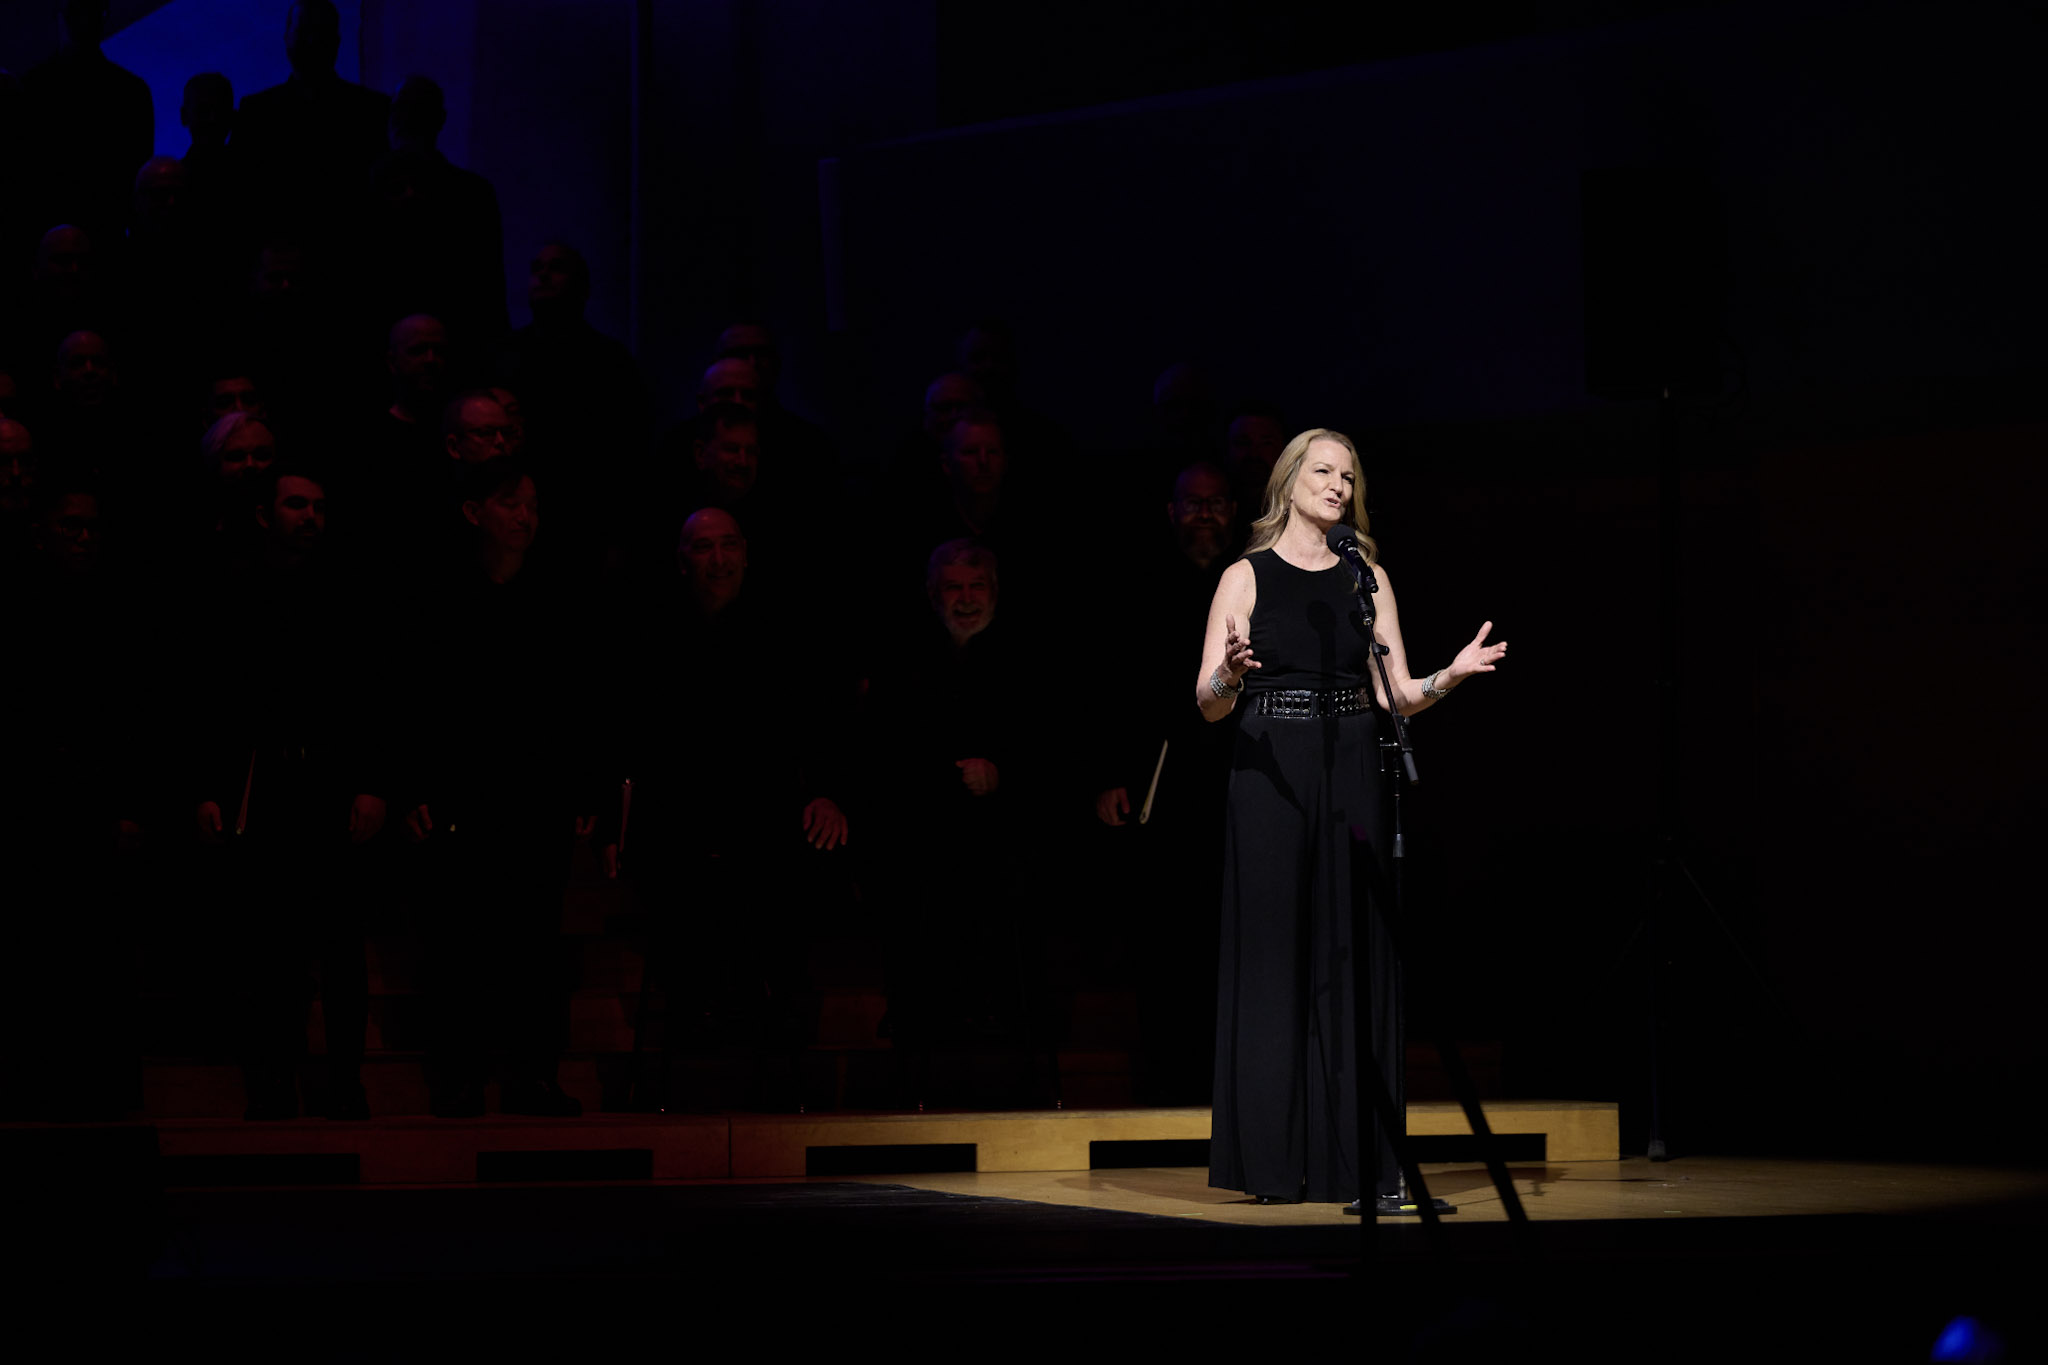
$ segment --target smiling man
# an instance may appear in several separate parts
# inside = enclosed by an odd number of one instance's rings
[[[697,611],[707,620],[717,616],[736,601],[744,584],[747,565],[747,543],[734,516],[721,509],[705,507],[686,519],[678,544],[676,561]]]
[[[956,646],[962,646],[989,626],[994,618],[997,588],[996,561],[993,552],[972,542],[954,541],[942,546],[933,554],[928,573],[928,591],[941,622]]]
[[[753,412],[736,404],[717,404],[701,415],[693,442],[693,462],[697,476],[695,500],[737,511],[754,491],[759,477],[761,444],[757,418]]]
[[[1019,719],[1032,713],[1035,651],[1006,605],[1008,561],[979,540],[957,538],[940,543],[926,557],[922,616],[877,659],[865,716],[865,767],[877,787],[878,896],[891,909],[888,1036],[910,1049],[978,1036],[1039,1037],[1038,948],[1030,933],[1019,931],[1032,874],[1028,858],[1049,767],[1044,739],[1020,728]]]

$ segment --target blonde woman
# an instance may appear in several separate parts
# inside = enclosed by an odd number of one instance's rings
[[[1376,710],[1423,711],[1473,676],[1494,671],[1508,646],[1486,643],[1491,621],[1443,668],[1414,675],[1405,653],[1395,592],[1368,533],[1363,476],[1352,440],[1334,431],[1313,428],[1291,439],[1274,466],[1245,554],[1224,573],[1212,603],[1195,700],[1212,722],[1238,712],[1226,825],[1211,1185],[1244,1191],[1262,1203],[1338,1202],[1398,1192],[1400,1173],[1384,1140],[1371,1192],[1357,1174],[1358,1129],[1352,944],[1354,876],[1373,882],[1370,862],[1354,871],[1354,857],[1377,858],[1384,840]],[[1399,1104],[1398,977],[1375,913],[1365,959],[1373,972],[1374,1046]],[[1339,523],[1353,527],[1377,581],[1375,640],[1385,646],[1390,699],[1371,670],[1366,636],[1357,624],[1358,585],[1325,538]]]

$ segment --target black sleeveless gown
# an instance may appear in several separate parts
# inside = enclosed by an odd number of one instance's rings
[[[1375,711],[1308,719],[1258,716],[1250,703],[1262,691],[1366,687],[1369,659],[1365,637],[1355,624],[1356,590],[1342,563],[1322,572],[1302,571],[1267,549],[1248,556],[1257,582],[1249,636],[1259,668],[1247,676],[1233,755],[1226,828],[1210,1185],[1255,1195],[1333,1203],[1359,1198],[1354,957],[1354,894],[1371,904],[1386,842]],[[1400,1113],[1398,970],[1377,913],[1368,913],[1368,961],[1378,1056]],[[1374,1195],[1398,1189],[1398,1168],[1382,1136]]]

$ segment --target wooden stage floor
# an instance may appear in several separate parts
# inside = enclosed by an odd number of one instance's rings
[[[2035,1205],[2048,1198],[2048,1172],[1932,1165],[1700,1156],[1654,1164],[1645,1158],[1562,1164],[1507,1163],[1516,1190],[1531,1221],[1602,1220],[1678,1220],[1708,1218],[1855,1215],[1958,1216],[1997,1223],[2002,1209]],[[1329,1204],[1258,1206],[1237,1193],[1208,1188],[1206,1171],[1198,1168],[1141,1168],[1063,1172],[957,1173],[866,1177],[873,1181],[944,1192],[1252,1226],[1283,1227],[1354,1221]],[[1454,1204],[1459,1223],[1506,1222],[1507,1212],[1484,1167],[1475,1163],[1423,1163],[1423,1174],[1433,1194]]]

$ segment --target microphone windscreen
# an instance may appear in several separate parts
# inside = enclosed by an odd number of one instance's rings
[[[1333,552],[1342,553],[1345,544],[1356,544],[1356,529],[1350,525],[1339,523],[1330,528],[1326,534],[1326,544]]]

